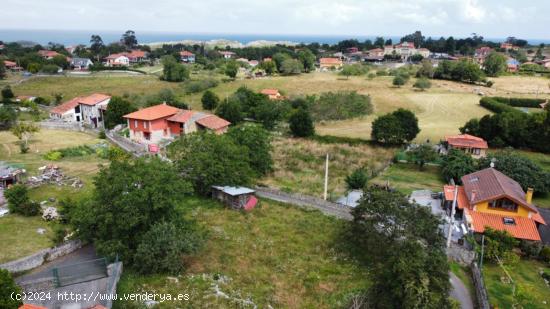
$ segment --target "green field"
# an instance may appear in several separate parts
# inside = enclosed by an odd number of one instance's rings
[[[540,271],[545,271],[550,274],[550,267],[539,262],[528,260],[522,260],[515,266],[506,266],[509,272],[516,284],[516,290],[519,294],[524,299],[521,303],[524,308],[548,308],[550,305],[550,288],[544,282],[542,278],[539,274]],[[488,263],[483,265],[483,274],[486,286],[488,291],[491,304],[499,308],[511,308],[515,301],[512,293],[513,285],[506,280],[506,275],[502,268],[497,265]]]
[[[435,192],[439,192],[443,190],[445,182],[439,171],[439,167],[435,166],[425,166],[423,170],[419,170],[418,166],[413,164],[400,163],[392,164],[387,170],[386,170],[373,179],[372,183],[385,184],[389,181],[389,185],[406,194],[410,194],[412,191],[417,190],[429,189]]]
[[[38,175],[38,167],[50,164],[58,165],[66,175],[79,177],[84,183],[83,188],[79,189],[68,186],[46,185],[28,191],[31,199],[40,202],[52,197],[58,200],[67,196],[76,197],[90,193],[93,187],[92,179],[99,169],[99,164],[106,164],[108,161],[99,158],[95,155],[63,159],[55,162],[45,160],[42,155],[50,150],[88,144],[95,144],[101,141],[96,136],[85,133],[59,130],[47,130],[43,129],[31,139],[29,154],[20,154],[17,138],[7,131],[0,131],[0,161],[16,164],[23,166],[27,172],[26,176]],[[39,216],[35,217],[23,217],[10,214],[0,219],[0,245],[2,249],[0,255],[0,263],[22,257],[51,246],[51,225],[42,220]],[[35,232],[38,227],[45,228],[49,231],[44,235],[40,235]]]
[[[226,209],[217,203],[207,200],[195,200],[196,207],[192,212],[193,217],[208,228],[210,236],[205,248],[198,255],[186,260],[187,271],[175,280],[162,275],[142,276],[126,269],[118,286],[118,293],[150,292],[175,294],[180,293],[190,293],[190,300],[173,303],[164,303],[160,308],[172,308],[176,307],[245,308],[250,307],[239,301],[213,296],[216,286],[231,298],[250,300],[260,308],[266,308],[269,304],[274,308],[338,308],[345,307],[345,301],[351,295],[367,287],[368,281],[366,270],[336,248],[342,226],[345,222],[324,215],[317,211],[309,211],[264,200],[252,211],[248,213]],[[118,302],[115,308],[129,308],[129,303]]]

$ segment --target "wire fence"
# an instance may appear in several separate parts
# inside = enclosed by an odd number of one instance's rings
[[[57,287],[61,287],[74,284],[91,281],[103,278],[108,277],[107,262],[105,258],[102,258],[69,265],[67,265],[55,268],[52,270],[53,274],[54,285]]]

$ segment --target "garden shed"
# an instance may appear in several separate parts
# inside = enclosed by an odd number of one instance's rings
[[[20,179],[20,177],[25,171],[26,170],[13,166],[12,166],[0,161],[0,188],[7,188],[7,187],[17,183]]]
[[[254,194],[256,192],[252,189],[244,187],[222,186],[212,186],[212,197],[220,201],[225,205],[234,209],[240,209],[249,210],[253,209],[256,205],[258,201]]]

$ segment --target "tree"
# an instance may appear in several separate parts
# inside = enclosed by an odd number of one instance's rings
[[[0,60],[0,79],[4,79],[6,76],[6,68],[4,63],[5,62]]]
[[[185,221],[178,220],[175,223],[162,221],[154,223],[149,230],[145,233],[136,250],[135,259],[135,264],[139,266],[139,272],[143,274],[170,273],[176,274],[183,270],[182,255],[196,253],[203,243],[202,234],[197,232],[194,225]]]
[[[249,156],[248,160],[250,163],[250,167],[255,171],[257,176],[262,176],[273,170],[273,160],[271,155],[272,147],[271,142],[272,138],[270,133],[261,126],[252,124],[245,124],[243,125],[237,126],[230,128],[227,134],[236,144],[245,147]]]
[[[206,132],[183,135],[177,140],[168,146],[168,156],[175,164],[176,169],[184,179],[192,183],[195,192],[201,195],[206,195],[210,194],[212,185],[250,185],[255,174],[250,164],[249,159],[248,149],[235,143],[228,135],[218,135]]]
[[[496,169],[519,183],[523,189],[533,188],[536,192],[541,193],[550,192],[550,173],[545,171],[538,165],[528,158],[510,151],[499,151],[479,160],[478,165],[479,170],[489,167],[493,161],[495,169]]]
[[[379,48],[383,48],[385,42],[383,37],[376,37],[375,42],[374,40],[374,45]]]
[[[419,146],[410,151],[410,153],[413,159],[414,163],[418,165],[420,170],[423,170],[425,164],[428,162],[434,161],[437,157],[437,153],[436,153],[431,145],[427,144],[423,144]]]
[[[414,113],[408,110],[400,108],[392,113],[380,116],[372,124],[372,129],[371,136],[373,140],[383,143],[390,144],[401,144],[413,140],[420,131],[418,124],[418,120],[414,114]]]
[[[208,110],[214,110],[218,105],[220,100],[218,96],[213,92],[209,90],[206,90],[203,95],[201,99],[203,109]]]
[[[501,260],[505,257],[507,253],[512,253],[512,251],[518,244],[519,246],[519,241],[516,239],[507,231],[496,230],[489,227],[486,227],[484,231],[485,239],[484,258],[490,261],[496,262],[500,259]]]
[[[396,75],[393,80],[392,83],[394,86],[401,87],[403,85],[405,85],[406,81],[401,75]]]
[[[138,109],[134,106],[133,106],[131,102],[121,97],[115,96],[111,98],[109,104],[109,108],[106,110],[104,122],[107,129],[113,129],[116,125],[121,124],[125,124],[126,120],[122,117],[125,115],[133,112]]]
[[[433,66],[430,60],[426,59],[425,59],[421,61],[421,66],[417,72],[416,76],[419,77],[432,78],[434,74],[434,71]]]
[[[95,187],[92,197],[77,204],[74,209],[69,209],[72,224],[77,232],[78,237],[87,241],[92,241],[100,254],[109,258],[114,258],[118,254],[124,262],[137,266],[136,250],[141,243],[145,236],[156,222],[169,221],[176,217],[178,221],[186,219],[177,212],[176,205],[185,204],[187,198],[192,192],[192,186],[188,181],[181,177],[171,164],[156,158],[148,159],[141,158],[134,160],[120,160],[112,161],[108,167],[102,167],[94,180]]]
[[[259,68],[264,70],[266,74],[270,75],[276,72],[277,72],[277,68],[275,62],[271,60],[267,60],[269,61],[262,61],[259,66]]]
[[[162,80],[173,82],[180,82],[185,80],[189,78],[189,70],[185,65],[178,63],[176,59],[172,56],[165,56],[160,59],[163,65],[163,74],[161,77]]]
[[[480,123],[479,119],[475,118],[472,118],[466,122],[464,126],[459,128],[460,132],[463,134],[468,134],[476,136],[480,136]]]
[[[460,184],[461,182],[461,177],[467,174],[471,173],[475,171],[475,165],[473,160],[471,156],[458,149],[450,149],[447,154],[443,158],[441,166],[441,171],[445,179],[449,181],[453,179],[455,183]]]
[[[235,79],[237,75],[239,67],[236,62],[232,61],[228,63],[227,64],[224,71],[227,76],[233,79]]]
[[[7,309],[16,309],[23,305],[23,301],[15,299],[14,295],[21,295],[22,293],[21,289],[17,285],[8,270],[4,269],[0,269],[0,308]]]
[[[10,86],[8,85],[6,85],[2,90],[1,92],[2,98],[4,102],[8,102],[12,100],[15,97],[13,92]]]
[[[17,118],[17,114],[15,110],[11,107],[9,106],[0,106],[0,130],[4,130],[9,129],[16,123]]]
[[[19,123],[14,126],[11,129],[12,134],[16,136],[20,141],[20,145],[21,153],[27,153],[29,149],[28,145],[28,141],[32,136],[32,135],[40,130],[40,128],[30,123]]]
[[[282,62],[281,68],[279,72],[286,75],[297,74],[301,73],[304,69],[302,64],[299,60],[293,59],[287,59]]]
[[[290,55],[286,53],[281,52],[277,52],[279,53],[275,53],[272,57],[272,60],[275,64],[278,72],[282,73],[282,65],[284,61],[288,59],[292,59]]]
[[[424,43],[425,39],[426,38],[422,35],[421,31],[415,31],[414,33],[407,35],[401,38],[400,42],[410,42],[414,43],[415,47],[418,48],[422,47]]]
[[[53,58],[52,58],[51,62],[58,67],[65,69],[69,68],[69,63],[66,56],[64,55],[57,55]]]
[[[412,111],[403,108],[400,108],[392,113],[392,114],[396,116],[404,130],[405,134],[404,136],[406,141],[412,141],[417,136],[420,131],[418,124],[418,119]]]
[[[416,81],[413,85],[413,87],[421,90],[422,91],[431,87],[431,82],[426,78],[420,78],[416,80]]]
[[[295,110],[292,114],[289,119],[289,127],[291,132],[294,137],[309,137],[315,135],[315,129],[313,121],[311,116],[308,110],[302,108]]]
[[[356,168],[350,175],[346,176],[345,180],[348,190],[353,190],[362,189],[366,186],[368,179],[367,173],[366,172],[364,168]]]
[[[444,238],[439,229],[440,219],[433,215],[428,208],[412,203],[402,194],[396,191],[392,192],[381,188],[372,187],[366,189],[358,206],[352,210],[353,219],[350,225],[350,238],[355,246],[355,250],[358,260],[369,264],[373,278],[373,284],[368,291],[368,297],[372,302],[373,308],[448,308],[449,278],[449,267],[444,248]]]
[[[298,51],[297,56],[299,60],[302,64],[305,72],[309,72],[315,69],[315,65],[316,57],[309,49],[305,48]]]
[[[122,35],[121,42],[121,43],[127,47],[129,49],[131,49],[138,45],[138,42],[134,31],[132,30],[128,30]]]
[[[103,47],[104,47],[104,44],[102,39],[101,36],[97,35],[92,35],[90,41],[90,50],[96,55],[98,55]]]
[[[8,205],[10,212],[20,214],[26,216],[34,216],[39,214],[40,208],[39,204],[35,202],[31,201],[28,195],[28,189],[25,185],[21,184],[16,184],[11,187],[5,191],[5,195],[8,202]]]
[[[506,71],[506,57],[503,55],[499,53],[495,52],[491,52],[485,59],[483,63],[484,71],[485,71],[487,75],[495,77],[500,75],[501,74]]]
[[[233,124],[237,124],[243,121],[244,119],[241,102],[234,98],[229,98],[220,104],[217,108],[215,114],[220,117],[227,120]]]

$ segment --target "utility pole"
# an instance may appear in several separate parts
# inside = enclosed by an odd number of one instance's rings
[[[453,200],[451,212],[449,220],[449,225],[447,243],[447,248],[449,248],[451,244],[452,234],[452,232],[454,220],[455,211],[457,199],[458,190],[458,186],[455,185],[454,194],[454,198]]]
[[[328,169],[329,159],[329,155],[327,152],[326,156],[325,171],[324,192],[324,198],[325,202],[327,200],[328,186]]]

